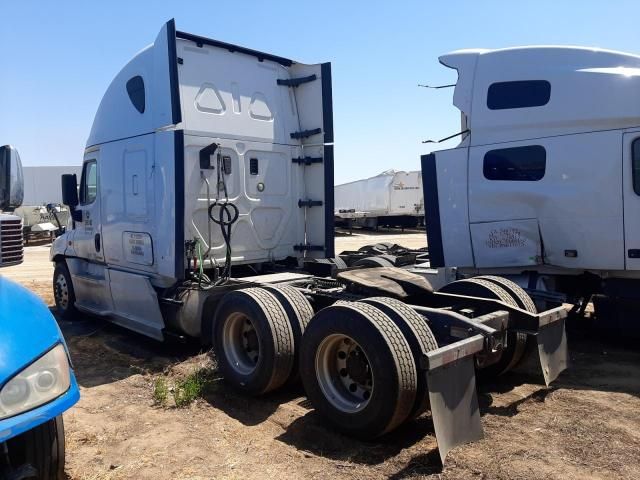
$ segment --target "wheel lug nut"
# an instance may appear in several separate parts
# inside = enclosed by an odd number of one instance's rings
[[[356,392],[357,388],[357,385],[355,383],[351,383],[349,387],[350,392]]]
[[[341,359],[345,359],[347,356],[346,352],[342,351],[339,351],[338,354],[338,358]]]
[[[340,369],[340,372],[339,372],[342,377],[346,377],[347,376],[347,372],[346,368],[344,368]]]

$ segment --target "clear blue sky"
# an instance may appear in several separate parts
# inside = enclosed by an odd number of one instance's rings
[[[460,48],[494,48],[530,44],[571,44],[600,47],[640,53],[640,2],[634,1],[491,1],[398,1],[394,2],[358,1],[161,1],[58,1],[0,0],[0,144],[11,143],[20,150],[24,165],[51,165],[80,164],[93,117],[103,93],[115,74],[136,52],[153,41],[162,24],[174,16],[178,29],[284,56],[307,63],[331,61],[333,65],[334,112],[337,183],[374,175],[386,169],[419,169],[419,155],[437,147],[421,145],[423,138],[442,138],[459,130],[459,114],[451,104],[452,89],[428,90],[416,87],[418,83],[442,84],[456,81],[455,72],[438,65],[438,55]]]

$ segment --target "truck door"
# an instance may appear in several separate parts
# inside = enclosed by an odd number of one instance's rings
[[[624,226],[625,270],[640,270],[640,132],[624,133],[622,142],[623,144],[623,186],[622,186],[624,206]]]
[[[81,220],[76,222],[72,239],[73,256],[66,259],[73,282],[76,295],[76,307],[99,315],[108,315],[113,308],[107,268],[104,262],[103,242],[101,233],[101,207],[99,150],[85,154],[79,189],[79,204],[78,208],[81,212]]]
[[[76,233],[74,237],[74,248],[78,257],[95,262],[104,262],[101,233],[100,196],[98,190],[98,150],[87,154],[84,160],[79,191],[79,208],[82,213],[82,220],[76,223]]]

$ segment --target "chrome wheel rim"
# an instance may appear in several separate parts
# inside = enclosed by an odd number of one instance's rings
[[[236,372],[242,375],[249,375],[255,370],[260,358],[260,348],[258,335],[254,325],[250,318],[241,313],[233,313],[227,319],[224,325],[222,336],[224,353],[228,363]]]
[[[345,413],[355,413],[364,409],[369,403],[373,390],[373,375],[368,358],[362,347],[349,336],[341,334],[332,334],[324,339],[319,346],[316,353],[315,362],[316,373],[319,385],[326,399],[337,409]]]
[[[58,274],[55,281],[55,295],[58,307],[66,310],[69,304],[69,291],[67,282],[65,276],[62,274]]]

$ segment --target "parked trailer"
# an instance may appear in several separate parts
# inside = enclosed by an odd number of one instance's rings
[[[51,249],[55,301],[60,314],[67,319],[79,311],[101,316],[157,340],[192,337],[213,346],[222,373],[233,386],[249,394],[262,395],[300,377],[312,405],[339,430],[366,439],[384,434],[430,408],[442,459],[454,445],[482,437],[473,367],[499,373],[509,370],[521,356],[526,338],[536,338],[544,379],[548,384],[566,367],[565,312],[561,307],[540,313],[526,309],[531,300],[522,292],[493,283],[457,282],[437,293],[423,276],[389,265],[375,268],[347,267],[351,256],[335,257],[333,221],[333,142],[330,64],[305,65],[284,58],[175,30],[173,20],[165,24],[153,45],[140,52],[113,80],[99,107],[87,145],[79,191],[75,175],[62,176],[64,203],[70,206],[74,227],[56,240]],[[310,274],[304,268],[333,268],[336,277]]]
[[[45,205],[24,205],[15,209],[14,214],[22,218],[24,243],[28,243],[31,238],[52,238],[56,235],[64,231],[69,220],[69,209],[62,205],[49,204]]]
[[[625,333],[640,335],[640,324],[635,320],[640,309],[640,178],[640,105],[628,99],[635,98],[640,87],[640,56],[600,49],[571,47],[525,47],[496,50],[465,50],[442,56],[439,62],[459,72],[452,103],[462,112],[463,138],[458,146],[422,157],[427,227],[432,267],[457,267],[462,275],[494,274],[507,276],[529,290],[540,304],[558,303],[566,298],[583,310],[593,294],[597,314],[608,309],[606,326],[618,326],[626,318]]]
[[[402,171],[388,170],[376,176],[335,186],[335,208],[336,224],[347,227],[358,226],[369,228],[375,228],[379,226],[398,227],[416,227],[423,224],[424,216],[424,206],[422,186],[422,175],[420,171]]]

